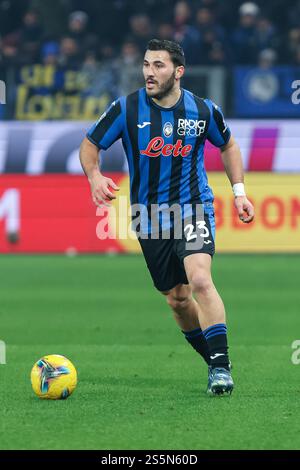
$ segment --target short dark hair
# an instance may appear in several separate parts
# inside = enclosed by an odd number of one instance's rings
[[[148,42],[147,49],[148,50],[156,51],[160,50],[164,50],[168,52],[169,52],[171,59],[175,66],[185,66],[185,59],[184,52],[181,46],[177,43],[173,41],[167,40],[166,40],[153,39]]]

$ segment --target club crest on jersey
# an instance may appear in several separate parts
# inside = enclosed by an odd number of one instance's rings
[[[206,120],[181,119],[178,119],[178,129],[177,131],[178,135],[182,136],[186,136],[197,137],[204,133],[206,124]]]
[[[166,137],[170,137],[172,135],[173,131],[173,127],[171,123],[170,122],[166,122],[163,127],[163,133],[165,136]]]
[[[185,157],[189,155],[192,149],[192,145],[186,145],[182,146],[183,141],[180,139],[177,140],[175,144],[165,144],[163,137],[156,137],[151,139],[147,146],[145,150],[140,151],[141,155],[145,155],[149,157],[170,156],[171,155],[175,157],[180,156]]]

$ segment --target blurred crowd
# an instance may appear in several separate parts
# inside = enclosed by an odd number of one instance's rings
[[[5,67],[10,65],[45,64],[55,64],[67,67],[81,68],[92,74],[96,66],[112,70],[128,69],[123,78],[130,81],[135,79],[134,67],[139,64],[147,43],[152,37],[174,40],[180,43],[184,49],[188,65],[226,65],[246,64],[265,66],[280,64],[300,65],[300,0],[280,0],[248,2],[237,0],[146,0],[142,1],[132,0],[53,0],[49,1],[35,0],[0,0],[0,65]],[[106,80],[112,80],[109,74]]]

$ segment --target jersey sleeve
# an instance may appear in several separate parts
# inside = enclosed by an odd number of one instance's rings
[[[104,149],[105,150],[110,147],[113,143],[121,137],[123,132],[123,120],[121,104],[121,99],[113,102],[109,107],[100,117],[89,130],[86,135],[87,138],[100,149]]]
[[[210,117],[210,121],[207,135],[207,139],[216,147],[221,147],[227,144],[231,136],[231,132],[226,122],[222,111],[220,107],[210,100],[205,100],[209,107],[211,116]]]

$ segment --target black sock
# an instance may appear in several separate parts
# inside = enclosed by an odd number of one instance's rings
[[[210,356],[210,363],[213,368],[218,367],[230,369],[229,364],[228,350],[227,339],[227,328],[225,324],[216,324],[203,331],[203,334],[206,339],[208,345]]]
[[[185,336],[186,339],[191,345],[203,358],[208,365],[210,364],[210,356],[207,342],[205,338],[201,329],[202,328],[198,328],[196,329],[191,331],[185,332],[187,331],[182,331]]]

